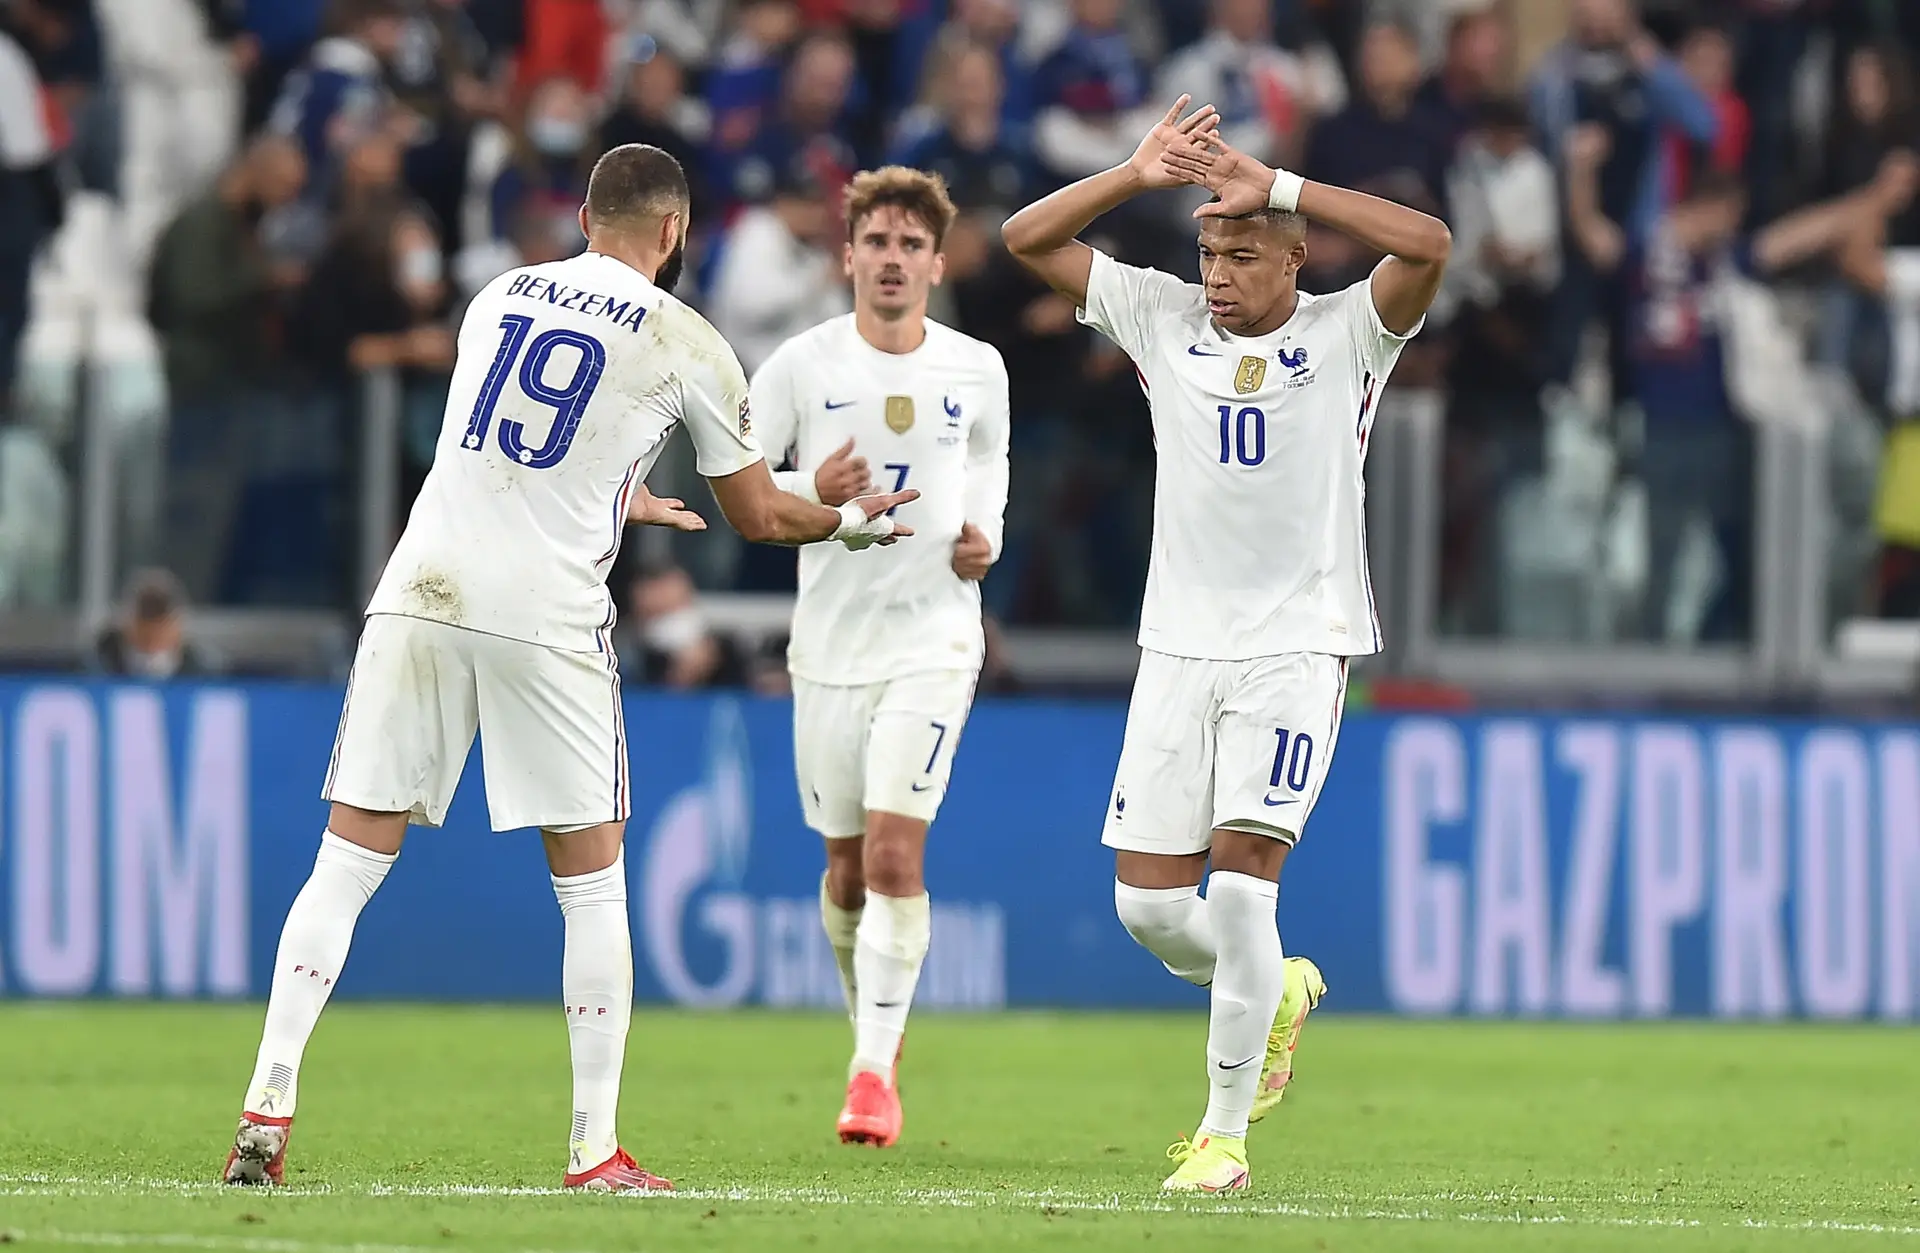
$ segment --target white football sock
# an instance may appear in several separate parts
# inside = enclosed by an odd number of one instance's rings
[[[1277,884],[1245,874],[1215,871],[1208,884],[1208,911],[1218,948],[1209,1028],[1207,1070],[1212,1093],[1200,1128],[1203,1133],[1229,1137],[1245,1137],[1268,1039],[1284,990],[1283,954],[1276,926]]]
[[[633,978],[624,853],[610,867],[583,875],[551,878],[564,920],[563,984],[573,1076],[573,1114],[569,1145],[569,1171],[576,1174],[605,1162],[617,1150],[616,1116],[626,1040],[631,1020]]]
[[[857,982],[854,957],[857,931],[864,909],[845,909],[834,902],[829,894],[827,876],[823,873],[820,891],[820,907],[824,930],[833,953],[850,1017],[857,1011]]]
[[[872,1071],[890,1080],[909,1012],[911,1001],[930,940],[930,898],[924,893],[911,897],[890,897],[869,890],[857,931],[854,961],[857,978],[853,1071]]]
[[[1214,935],[1208,916],[1206,900],[1199,895],[1199,886],[1153,889],[1136,887],[1116,880],[1114,885],[1116,912],[1131,936],[1162,962],[1171,973],[1197,986],[1206,987],[1214,980],[1216,957]]]
[[[397,859],[360,847],[329,832],[324,833],[312,872],[289,909],[279,940],[260,1048],[243,1107],[246,1112],[274,1118],[290,1117],[294,1113],[299,1069],[305,1049],[345,961],[358,916]]]

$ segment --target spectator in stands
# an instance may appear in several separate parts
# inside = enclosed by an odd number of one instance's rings
[[[1677,60],[1688,81],[1714,111],[1717,131],[1711,145],[1699,145],[1670,124],[1666,131],[1669,195],[1675,198],[1685,197],[1695,171],[1703,165],[1736,175],[1745,168],[1752,129],[1750,111],[1734,86],[1734,48],[1730,35],[1718,26],[1702,25],[1688,32],[1678,49]]]
[[[785,340],[851,307],[842,274],[838,213],[820,183],[801,172],[782,177],[768,203],[741,212],[721,245],[709,312],[714,324],[732,345],[749,376]]]
[[[1413,106],[1422,73],[1416,32],[1401,22],[1376,22],[1367,29],[1362,41],[1359,65],[1360,94],[1342,111],[1318,125],[1311,134],[1302,171],[1308,178],[1371,193],[1441,215],[1449,154],[1443,124]],[[1315,290],[1335,290],[1363,277],[1379,259],[1362,251],[1351,239],[1336,232],[1313,230],[1307,254]]]
[[[983,44],[942,45],[935,53],[937,123],[917,140],[891,154],[891,162],[938,173],[944,178],[953,201],[963,209],[995,208],[1003,218],[1031,198],[1032,168],[1024,134],[1005,125],[1003,110],[1003,87],[998,53]]]
[[[1872,177],[1890,151],[1912,145],[1920,136],[1910,62],[1897,46],[1866,45],[1853,49],[1847,56],[1834,118],[1824,144],[1818,192],[1824,196],[1839,195]]]
[[[947,22],[940,29],[928,51],[928,58],[938,55],[940,46],[973,42],[992,50],[999,64],[1002,83],[1002,108],[1004,120],[1011,126],[1024,129],[1033,119],[1035,111],[1033,68],[1020,53],[1019,42],[1021,11],[1017,0],[952,0]]]
[[[511,225],[541,223],[565,256],[575,255],[586,246],[576,220],[597,150],[591,143],[591,104],[585,92],[571,78],[555,77],[538,84],[529,98],[514,160],[497,177],[492,194],[492,214],[496,235],[504,235]]]
[[[1693,144],[1712,145],[1719,125],[1711,103],[1701,96],[1679,67],[1639,25],[1634,0],[1571,0],[1572,28],[1568,39],[1544,55],[1530,82],[1530,111],[1549,160],[1560,161],[1564,140],[1576,125],[1592,122],[1608,130],[1610,158],[1600,172],[1601,211],[1636,240],[1643,240],[1670,200],[1662,138],[1671,129]],[[1587,326],[1597,313],[1615,321],[1621,298],[1617,290],[1597,279],[1577,249],[1556,297],[1549,360],[1551,376],[1564,381],[1572,375]],[[1622,384],[1628,369],[1617,358],[1614,371]]]
[[[1506,20],[1494,8],[1482,7],[1459,12],[1449,24],[1443,62],[1417,93],[1415,107],[1428,115],[1447,138],[1449,153],[1455,152],[1461,140],[1480,124],[1483,108],[1500,96],[1512,53],[1512,37]]]
[[[34,254],[60,223],[62,200],[54,170],[55,149],[47,121],[48,111],[38,74],[19,43],[0,32],[0,423],[8,418],[19,345],[27,324],[30,269]]]
[[[524,45],[519,64],[519,82],[523,90],[555,77],[569,78],[590,94],[600,91],[606,67],[606,53],[612,32],[603,0],[524,0]]]
[[[1036,120],[1034,145],[1040,161],[1050,173],[1063,181],[1082,177],[1123,162],[1137,143],[1139,127],[1133,116],[1146,100],[1147,71],[1122,26],[1122,0],[1071,0],[1073,24],[1061,44],[1040,64],[1035,77]]]
[[[149,283],[149,318],[162,341],[176,428],[199,406],[232,402],[275,368],[272,333],[277,326],[279,297],[295,289],[304,276],[298,265],[273,261],[263,248],[258,225],[269,212],[298,198],[306,184],[306,163],[299,147],[283,136],[266,136],[254,141],[211,190],[192,201],[164,231],[156,248]]]
[[[506,67],[496,57],[467,10],[467,0],[417,0],[411,11],[389,75],[402,111],[417,121],[405,152],[405,183],[439,221],[450,225],[449,250],[456,250],[466,242],[458,230],[476,126],[508,110]]]
[[[273,3],[245,3],[242,12],[242,26],[258,52],[247,78],[244,129],[251,133],[266,121],[289,75],[300,66],[325,27],[330,0],[277,0]]]
[[[704,175],[703,154],[711,135],[711,116],[702,100],[687,94],[686,76],[681,61],[649,36],[639,36],[633,42],[619,99],[602,124],[598,146],[602,151],[626,144],[648,144],[672,154],[681,164],[689,180],[692,218],[697,228],[705,225],[712,204]]]
[[[1544,331],[1549,296],[1561,272],[1560,213],[1556,173],[1530,142],[1530,122],[1519,100],[1495,100],[1483,105],[1476,127],[1463,138],[1447,183],[1455,250],[1429,324],[1450,331],[1440,584],[1443,612],[1455,626],[1485,628],[1493,623],[1493,587],[1481,578],[1491,568],[1499,507],[1507,489],[1522,476],[1540,470],[1542,445],[1539,393],[1546,380]]]
[[[104,629],[96,640],[93,657],[94,668],[108,674],[159,680],[207,675],[217,671],[209,654],[191,639],[186,613],[187,603],[184,589],[175,575],[161,568],[138,571],[130,580],[116,623]]]
[[[1889,425],[1880,460],[1874,527],[1880,543],[1879,582],[1872,599],[1880,616],[1905,619],[1920,618],[1920,246],[1885,247],[1884,233],[1866,230],[1855,235],[1843,254],[1843,269],[1850,280],[1871,298],[1882,303],[1888,327],[1884,394],[1880,408]]]
[[[1726,332],[1719,319],[1720,285],[1729,274],[1768,275],[1823,254],[1836,254],[1855,234],[1911,203],[1918,175],[1912,157],[1888,162],[1873,185],[1847,196],[1787,216],[1747,237],[1740,235],[1748,200],[1742,183],[1721,171],[1701,175],[1688,198],[1665,212],[1643,239],[1605,215],[1600,182],[1611,144],[1607,127],[1588,123],[1569,135],[1566,146],[1568,219],[1575,243],[1598,273],[1623,275],[1628,293],[1624,349],[1633,399],[1645,414],[1640,473],[1649,501],[1650,588],[1645,604],[1647,638],[1681,642],[1743,639],[1749,627],[1753,469],[1750,432],[1728,393]],[[1719,579],[1684,579],[1685,553],[1703,548],[1695,537],[1703,524],[1713,555],[1705,562],[1725,571]]]
[[[699,605],[693,580],[678,566],[664,565],[642,570],[630,589],[619,651],[621,676],[625,682],[686,690],[715,687],[737,687],[747,682],[748,662],[735,642],[714,634]]]
[[[270,129],[294,137],[303,146],[318,191],[332,187],[339,156],[366,134],[390,123],[392,97],[385,78],[386,66],[397,53],[406,32],[402,0],[334,0],[328,12],[328,36],[315,45],[302,66],[287,79],[269,122]]]
[[[56,122],[65,134],[82,128],[91,98],[103,79],[104,67],[102,39],[92,0],[12,0],[0,15],[5,30],[26,50],[41,81],[46,85],[56,107]]]
[[[1158,73],[1156,97],[1170,100],[1189,92],[1196,101],[1212,103],[1220,112],[1222,134],[1242,151],[1269,165],[1298,165],[1306,132],[1317,118],[1337,112],[1346,102],[1346,87],[1338,66],[1324,50],[1316,49],[1304,56],[1281,48],[1273,41],[1272,0],[1209,0],[1209,22],[1204,37],[1165,60]]]
[[[788,50],[800,35],[800,15],[792,0],[745,0],[706,80],[705,92],[712,119],[715,163],[711,171],[716,188],[732,203],[732,164],[745,151],[779,108],[783,68]]]
[[[122,232],[136,269],[142,267],[158,234],[188,201],[206,190],[234,158],[241,136],[241,81],[258,51],[254,40],[240,29],[236,14],[222,4],[192,0],[102,0],[102,14],[109,24],[114,73],[122,103],[119,114],[123,138],[119,188],[124,210]]]
[[[415,210],[373,208],[343,222],[300,297],[290,344],[305,360],[322,387],[315,399],[317,437],[323,437],[357,395],[352,382],[359,372],[390,368],[400,372],[405,495],[410,501],[432,460],[454,357],[454,336],[446,320],[448,294],[441,243],[432,224]]]
[[[763,201],[777,179],[807,178],[816,182],[833,198],[858,166],[858,158],[846,131],[856,86],[854,55],[849,41],[837,32],[825,31],[808,36],[796,49],[784,81],[778,109],[765,117],[744,144],[722,151],[725,173],[722,186],[735,203]]]

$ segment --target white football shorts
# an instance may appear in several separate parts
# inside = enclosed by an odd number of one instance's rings
[[[1118,850],[1182,856],[1208,850],[1213,830],[1225,828],[1266,835],[1291,843],[1303,833],[1332,761],[1346,693],[1346,658],[1316,653],[1295,653],[1242,661],[1191,659],[1144,651],[1133,689],[1123,745],[1103,832],[1103,843]]]
[[[970,711],[978,672],[970,670],[934,670],[866,685],[829,685],[793,679],[796,775],[807,825],[828,839],[864,835],[867,811],[895,813],[931,823],[944,798],[959,737]]]
[[[441,826],[478,729],[488,805],[494,829],[573,828],[626,819],[629,805],[628,764],[617,664],[611,654],[557,649],[416,618],[378,613],[365,619],[322,797],[376,812],[408,812],[419,825]]]

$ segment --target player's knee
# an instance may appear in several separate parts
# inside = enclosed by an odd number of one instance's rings
[[[1150,951],[1158,954],[1166,948],[1169,941],[1183,933],[1199,887],[1143,889],[1131,886],[1116,879],[1114,884],[1116,914],[1132,938]]]
[[[924,843],[924,827],[910,831],[905,823],[897,824],[879,822],[872,825],[865,841],[863,867],[866,886],[875,892],[890,896],[912,896],[924,891],[922,858]]]

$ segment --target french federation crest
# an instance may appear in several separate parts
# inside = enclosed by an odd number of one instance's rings
[[[1267,364],[1265,358],[1253,356],[1242,356],[1235,375],[1235,390],[1238,395],[1248,395],[1259,391],[1265,379]]]
[[[886,397],[884,412],[885,421],[888,428],[897,434],[904,434],[914,425],[915,417],[914,399],[910,396],[895,395]]]

